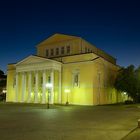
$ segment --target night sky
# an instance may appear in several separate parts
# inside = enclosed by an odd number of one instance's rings
[[[137,67],[140,63],[140,4],[139,0],[103,0],[96,0],[98,1],[90,0],[26,0],[0,0],[0,69],[6,72],[8,63],[15,63],[32,54],[36,54],[36,45],[41,41],[47,38],[55,33],[62,33],[72,35],[79,36],[90,42],[116,58],[119,65],[125,67],[133,63]]]

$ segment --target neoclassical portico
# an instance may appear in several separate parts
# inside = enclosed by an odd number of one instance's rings
[[[15,102],[19,102],[38,103],[44,103],[42,104],[48,103],[48,96],[49,98],[49,103],[53,104],[54,103],[61,103],[61,63],[53,60],[48,60],[48,59],[35,56],[30,56],[16,64],[15,84]],[[50,83],[52,86],[49,90],[46,86],[47,83]],[[50,91],[49,97],[48,94],[48,90]]]

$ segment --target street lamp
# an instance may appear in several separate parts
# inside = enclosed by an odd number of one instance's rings
[[[48,110],[49,108],[50,96],[52,85],[52,83],[48,83],[47,82],[46,87],[48,90]]]
[[[65,89],[65,93],[67,94],[67,98],[66,105],[70,104],[69,103],[68,99],[69,97],[70,89]]]
[[[7,90],[5,89],[4,88],[2,92],[5,94],[6,94]]]
[[[128,93],[124,92],[122,93],[125,95]]]

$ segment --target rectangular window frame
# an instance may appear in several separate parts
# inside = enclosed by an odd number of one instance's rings
[[[49,55],[49,49],[46,49],[46,57],[50,56]]]
[[[70,46],[67,46],[67,54],[70,54]]]
[[[56,48],[56,55],[59,55],[59,48]]]
[[[54,49],[51,49],[51,56],[54,56]]]
[[[65,54],[65,50],[64,47],[61,47],[61,53],[62,55]]]
[[[72,86],[75,88],[79,88],[80,86],[80,71],[79,70],[75,70],[72,74]]]

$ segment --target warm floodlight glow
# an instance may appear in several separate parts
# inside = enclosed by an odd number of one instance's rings
[[[3,90],[2,92],[5,93],[8,91],[4,89]]]
[[[53,85],[51,84],[53,83],[46,83],[46,87],[48,90],[48,110],[50,107],[49,103],[50,105],[50,99],[51,89]]]
[[[70,104],[69,103],[68,99],[69,101],[68,97],[69,98],[70,89],[66,89],[63,91],[67,94],[67,98],[66,105]]]
[[[52,86],[52,83],[47,83],[46,86],[48,88],[52,88],[53,84]]]
[[[128,93],[124,92],[122,93],[125,95]]]
[[[70,93],[70,89],[65,89],[65,91],[64,89],[65,93]]]
[[[31,96],[35,95],[33,94],[35,93],[31,92]]]

